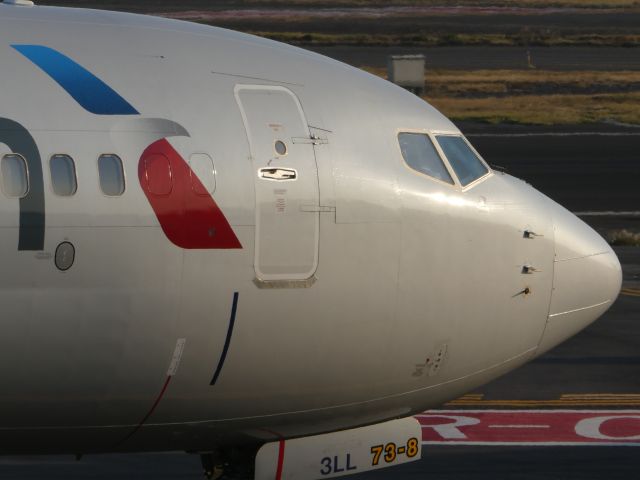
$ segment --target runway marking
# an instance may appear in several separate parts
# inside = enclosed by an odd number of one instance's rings
[[[640,216],[640,211],[583,211],[579,212],[572,212],[577,216],[636,216]]]
[[[555,407],[570,406],[574,407],[581,406],[629,407],[640,407],[640,394],[620,394],[598,393],[591,393],[587,394],[562,394],[559,399],[549,399],[541,400],[521,399],[485,400],[483,394],[473,394],[465,395],[455,400],[446,403],[445,406],[452,407],[462,406],[493,407]]]
[[[596,445],[617,446],[640,446],[640,410],[479,410],[430,410],[416,416],[422,427],[422,445],[515,445],[592,446]]]
[[[492,428],[550,428],[550,425],[546,425],[544,424],[542,425],[490,425],[487,427]]]
[[[590,137],[594,136],[611,137],[617,137],[640,136],[640,131],[635,132],[539,132],[517,133],[470,133],[466,134],[467,137],[502,138],[515,138],[538,137],[581,137],[585,136]]]
[[[621,394],[599,393],[592,393],[588,394],[565,394],[560,397],[563,398],[577,398],[581,399],[588,398],[594,398],[617,399],[621,398],[640,399],[640,394]]]
[[[640,297],[640,289],[628,288],[624,288],[621,290],[621,294],[624,295],[629,296]]]

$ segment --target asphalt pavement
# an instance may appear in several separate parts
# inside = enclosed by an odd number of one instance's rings
[[[507,173],[523,179],[573,212],[604,211],[640,211],[640,129],[624,129],[612,130],[592,126],[590,131],[569,132],[551,129],[522,131],[514,129],[506,132],[492,128],[480,129],[476,126],[461,125],[462,129],[479,152],[490,164],[504,168]]]
[[[425,54],[427,69],[460,69],[467,70],[490,69],[530,69],[529,58],[536,69],[561,71],[582,70],[607,71],[624,70],[640,70],[640,52],[638,48],[599,47],[583,46],[559,47],[527,47],[458,46],[436,47],[404,46],[303,46],[305,48],[355,66],[386,67],[388,55],[409,54]]]
[[[438,446],[425,448],[421,461],[400,466],[386,472],[382,471],[350,477],[354,480],[379,480],[383,479],[414,480],[541,480],[629,480],[637,478],[640,467],[640,455],[637,447],[514,447],[502,446],[498,447],[458,446]]]

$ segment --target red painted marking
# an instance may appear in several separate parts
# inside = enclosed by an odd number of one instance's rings
[[[133,436],[146,422],[153,413],[157,407],[166,391],[171,380],[172,376],[167,376],[167,377],[161,390],[150,409],[147,413],[142,419],[139,423],[119,444],[124,442]]]
[[[210,194],[206,188],[199,179],[192,169],[190,173],[191,182],[191,186],[195,194],[201,196],[210,196]]]
[[[168,158],[162,154],[151,154],[144,157],[145,187],[144,189],[155,196],[165,196],[170,194],[172,190],[172,185],[173,181],[171,167]]]
[[[155,213],[166,236],[173,244],[186,249],[234,249],[242,247],[229,223],[211,195],[199,195],[205,188],[186,162],[165,138],[150,145],[143,153],[138,166],[139,181],[144,192]]]
[[[614,437],[626,437],[640,434],[640,416],[637,418],[627,418],[621,417],[610,419],[600,425],[600,432],[604,435]]]
[[[284,459],[285,444],[285,440],[280,438],[279,442],[279,446],[278,459],[276,476],[276,480],[281,480],[282,476]]]
[[[640,444],[640,410],[600,410],[596,411],[564,410],[523,410],[517,411],[439,410],[426,412],[417,417],[422,426],[423,442],[443,444],[470,443],[510,443],[541,444],[545,443],[562,444]]]

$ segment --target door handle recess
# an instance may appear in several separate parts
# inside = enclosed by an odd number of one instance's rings
[[[542,271],[538,269],[533,266],[529,265],[524,265],[522,268],[522,273],[525,274],[529,274],[538,273]]]
[[[523,237],[529,239],[534,239],[537,237],[542,237],[545,235],[539,234],[531,230],[527,229],[525,231],[524,229],[524,233]]]
[[[259,177],[264,179],[281,181],[292,180],[296,180],[297,176],[297,173],[295,169],[285,168],[261,168],[259,171]]]

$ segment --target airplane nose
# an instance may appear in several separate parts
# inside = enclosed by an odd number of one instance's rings
[[[539,346],[537,355],[542,354],[584,328],[601,316],[615,301],[620,291],[622,280],[621,266],[617,257],[611,248],[600,235],[574,215],[559,205],[555,205],[552,213],[555,238],[555,251],[553,285],[549,314],[544,334]]]

